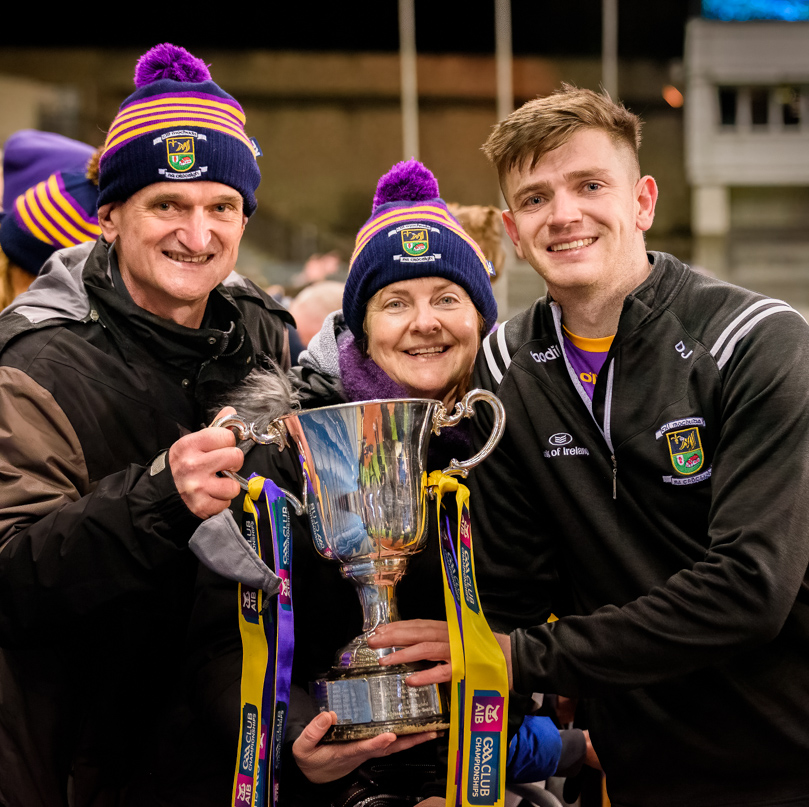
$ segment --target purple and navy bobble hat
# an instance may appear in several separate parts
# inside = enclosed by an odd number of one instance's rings
[[[85,167],[95,151],[91,146],[51,133],[23,130],[8,139],[4,156],[4,213],[0,227],[0,246],[8,259],[34,276],[54,251],[98,238],[101,233],[97,217],[97,186],[85,175]]]
[[[9,136],[3,147],[3,186],[2,209],[7,213],[11,210],[16,198],[55,172],[83,173],[95,150],[92,146],[55,133],[29,129],[20,130]]]
[[[183,48],[166,43],[150,49],[137,63],[134,80],[136,91],[123,102],[106,138],[105,149],[99,164],[99,206],[116,201],[123,201],[150,184],[168,181],[209,181],[222,183],[239,191],[244,200],[244,213],[250,217],[256,210],[255,192],[260,182],[260,174],[256,161],[259,147],[244,134],[245,114],[237,101],[214,82],[206,65]]]
[[[478,245],[448,211],[445,202],[439,198],[438,184],[433,174],[421,162],[410,160],[395,165],[379,181],[373,203],[372,216],[358,233],[343,296],[343,313],[347,324],[357,340],[362,337],[367,304],[377,291],[394,282],[424,277],[440,277],[448,279],[464,288],[484,320],[487,332],[494,326],[497,316],[497,308],[490,282],[491,266]]]

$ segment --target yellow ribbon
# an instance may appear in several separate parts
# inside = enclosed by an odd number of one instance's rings
[[[454,478],[437,471],[429,475],[428,484],[435,490],[443,562],[444,588],[452,663],[452,686],[449,759],[446,803],[450,806],[504,805],[507,743],[508,678],[505,659],[481,609],[475,578],[468,488]],[[457,529],[454,540],[443,519],[443,495],[454,492],[457,506]]]

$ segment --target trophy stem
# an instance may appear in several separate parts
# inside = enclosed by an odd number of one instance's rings
[[[404,572],[408,557],[404,555],[382,557],[377,555],[343,563],[340,572],[356,586],[363,610],[363,632],[339,651],[330,673],[311,684],[312,695],[321,710],[336,711],[339,723],[332,727],[324,738],[325,742],[363,739],[388,731],[404,734],[449,728],[446,718],[448,710],[445,696],[438,684],[414,687],[407,686],[406,678],[422,666],[405,664],[387,667],[379,667],[379,659],[393,652],[396,648],[371,649],[367,643],[368,634],[379,626],[399,619],[394,588]]]
[[[363,613],[363,632],[337,653],[335,664],[335,669],[358,668],[367,668],[378,669],[379,659],[393,652],[394,648],[371,649],[367,644],[367,635],[381,625],[400,620],[395,595],[395,586],[404,573],[408,558],[404,556],[377,557],[346,562],[341,565],[341,573],[345,578],[350,580],[357,590]]]

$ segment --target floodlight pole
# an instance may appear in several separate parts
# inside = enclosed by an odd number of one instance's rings
[[[602,0],[602,86],[614,100],[618,100],[618,0]]]
[[[418,94],[417,83],[417,65],[414,0],[399,0],[399,13],[400,56],[403,159],[419,158]]]
[[[498,121],[503,120],[514,110],[512,33],[511,10],[511,0],[495,0],[495,50],[496,70],[497,116]]]

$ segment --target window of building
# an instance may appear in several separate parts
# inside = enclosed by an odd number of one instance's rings
[[[750,91],[751,117],[751,123],[755,126],[767,126],[769,119],[769,92],[767,87],[753,87]]]
[[[809,86],[800,85],[758,86],[733,86],[725,85],[716,87],[717,110],[719,125],[726,131],[735,130],[740,132],[754,130],[759,132],[763,130],[788,132],[809,131]]]
[[[779,87],[777,93],[778,102],[781,109],[782,122],[785,127],[796,126],[800,124],[801,116],[800,108],[801,104],[801,95],[798,87],[791,86]]]
[[[737,119],[737,104],[738,92],[736,87],[720,87],[718,88],[719,100],[720,122],[722,126],[735,126]]]

